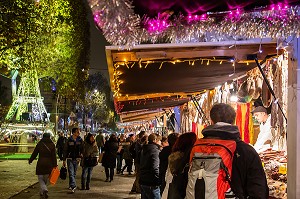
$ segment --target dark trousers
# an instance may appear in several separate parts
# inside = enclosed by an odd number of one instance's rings
[[[110,179],[112,181],[113,180],[114,172],[114,168],[110,168],[106,167],[105,168],[106,179]]]
[[[119,171],[120,172],[122,168],[122,160],[123,162],[122,154],[117,154],[117,171]]]
[[[132,187],[131,191],[139,193],[141,193],[141,190],[139,182],[140,176],[140,166],[139,164],[135,164],[135,169],[136,177]]]
[[[123,167],[121,172],[123,172],[127,167],[127,172],[132,172],[133,160],[131,159],[125,159],[125,166]]]

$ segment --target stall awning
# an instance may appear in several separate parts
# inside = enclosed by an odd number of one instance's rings
[[[179,98],[202,92],[206,89],[211,89],[221,84],[243,75],[248,71],[257,66],[253,60],[256,56],[259,60],[263,60],[268,55],[278,53],[276,49],[276,41],[269,39],[256,39],[258,40],[215,42],[209,42],[186,44],[159,44],[134,46],[131,51],[120,51],[118,46],[106,46],[107,59],[109,70],[111,87],[114,93],[115,100],[119,102],[124,101],[124,105],[123,110],[130,111],[134,109],[143,109],[132,102],[140,101],[141,107],[144,100],[163,97],[171,97]],[[177,106],[163,100],[161,103],[146,103],[144,107],[157,108],[168,106]]]

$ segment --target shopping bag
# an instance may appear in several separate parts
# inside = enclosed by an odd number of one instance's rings
[[[101,163],[102,163],[103,154],[105,153],[100,153],[99,156],[98,162]]]
[[[59,175],[60,179],[65,180],[67,176],[67,171],[66,167],[62,166],[60,170],[60,177]]]
[[[49,181],[52,185],[56,184],[57,181],[60,175],[60,172],[57,166],[53,168],[51,174],[49,176]]]

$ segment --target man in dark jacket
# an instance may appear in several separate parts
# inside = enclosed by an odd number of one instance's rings
[[[77,168],[80,161],[82,157],[83,147],[83,141],[81,137],[79,136],[80,134],[79,128],[73,128],[72,130],[72,134],[68,139],[64,147],[63,160],[63,166],[66,166],[66,162],[67,160],[67,164],[69,176],[69,189],[74,193],[77,186],[76,185],[76,180],[75,180]]]
[[[148,138],[148,144],[144,145],[142,148],[140,160],[140,177],[139,181],[141,189],[141,198],[144,199],[161,199],[160,190],[159,168],[159,157],[160,147],[157,143],[157,138],[156,134],[150,134]]]
[[[57,154],[58,154],[60,160],[63,160],[63,152],[64,146],[67,140],[67,138],[65,137],[63,132],[60,132],[59,134],[59,138],[58,138],[56,146],[57,150]]]
[[[146,138],[147,138],[145,131],[141,131],[138,135],[138,139],[131,145],[134,145],[130,148],[132,148],[131,153],[134,159],[135,171],[136,176],[130,192],[128,193],[131,194],[137,194],[141,193],[139,181],[140,175],[140,155],[142,148],[143,143],[146,142]]]
[[[230,105],[221,103],[213,106],[210,112],[210,117],[213,123],[213,124],[205,128],[202,132],[204,138],[217,138],[225,140],[236,140],[236,149],[232,165],[231,188],[238,199],[267,199],[269,194],[266,177],[262,165],[262,163],[259,156],[253,147],[240,140],[240,135],[238,127],[232,124],[234,123],[236,115],[235,111]]]

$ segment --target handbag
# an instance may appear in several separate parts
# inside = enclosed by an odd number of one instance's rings
[[[53,168],[50,175],[49,176],[49,181],[52,185],[56,184],[57,181],[59,176],[60,176],[60,172],[57,166]]]
[[[60,177],[59,175],[60,179],[65,180],[67,176],[67,171],[66,167],[62,166],[60,170]]]
[[[84,158],[84,166],[87,167],[93,167],[97,165],[98,164],[98,160],[97,157],[93,157],[89,156],[89,157]]]

